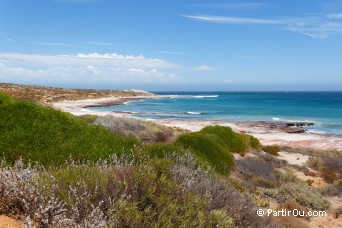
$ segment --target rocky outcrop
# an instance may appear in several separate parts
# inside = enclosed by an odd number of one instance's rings
[[[304,133],[305,131],[306,130],[302,127],[309,126],[311,126],[315,124],[311,122],[285,122],[279,121],[269,122],[261,121],[259,122],[265,125],[265,126],[270,128],[271,129],[278,129],[283,131],[287,133]]]

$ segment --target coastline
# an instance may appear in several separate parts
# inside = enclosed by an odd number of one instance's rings
[[[68,100],[56,102],[52,102],[52,107],[60,110],[66,112],[70,113],[76,116],[87,115],[96,115],[101,116],[110,115],[122,117],[129,117],[133,116],[129,113],[120,112],[100,111],[95,111],[86,108],[93,107],[104,107],[108,106],[121,105],[127,102],[144,99],[159,98],[163,96],[155,95],[147,95],[145,96],[137,96],[117,97],[119,96],[92,99],[76,100]]]
[[[288,133],[278,128],[272,128],[269,122],[248,122],[208,120],[177,120],[171,119],[153,120],[134,117],[128,112],[95,111],[87,109],[89,107],[98,107],[105,106],[120,105],[130,101],[151,98],[164,98],[169,96],[148,95],[146,96],[109,97],[94,99],[77,100],[67,101],[61,101],[52,103],[52,107],[72,114],[77,116],[84,115],[96,115],[100,116],[111,115],[118,117],[135,118],[147,121],[152,121],[158,124],[171,127],[176,127],[191,131],[198,131],[206,126],[213,125],[230,126],[234,131],[238,132],[250,134],[259,139],[262,144],[267,145],[275,145],[287,146],[297,148],[304,148],[324,150],[335,150],[342,151],[342,137],[331,135],[323,135],[305,132],[301,133]]]

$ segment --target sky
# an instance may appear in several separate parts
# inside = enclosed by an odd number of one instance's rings
[[[0,82],[83,88],[99,88],[120,89],[135,88],[155,91],[200,90],[234,91],[239,90],[342,90],[342,0],[262,0],[258,1],[224,0],[56,0],[0,0]]]

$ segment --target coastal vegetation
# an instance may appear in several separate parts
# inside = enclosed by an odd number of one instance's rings
[[[101,125],[107,128],[111,132],[117,135],[124,137],[133,137],[139,139],[139,141],[146,143],[164,143],[173,141],[175,136],[177,132],[170,128],[164,126],[158,125],[152,122],[148,121],[144,121],[136,119],[130,118],[119,117],[115,117],[111,115],[108,115],[103,117],[98,117],[94,119],[93,123],[97,125]]]
[[[0,214],[8,215],[21,221],[29,227],[231,227],[294,227],[300,223],[305,228],[307,219],[292,216],[288,218],[260,217],[255,213],[259,207],[269,207],[271,202],[279,208],[305,210],[327,210],[331,203],[325,198],[338,196],[342,193],[341,176],[341,158],[334,153],[317,152],[302,166],[290,164],[279,156],[280,151],[290,151],[294,149],[275,146],[262,146],[258,140],[252,136],[235,132],[230,127],[214,126],[205,127],[200,132],[192,132],[160,126],[150,122],[127,118],[87,116],[77,117],[32,102],[17,100],[4,93],[0,92],[0,175]],[[317,175],[325,180],[327,185],[315,188]],[[311,181],[303,180],[296,176],[298,172],[310,174]],[[335,208],[333,213],[337,218],[341,213],[341,208]]]
[[[144,91],[136,90],[107,90],[85,89],[72,89],[60,88],[44,86],[22,85],[9,83],[0,83],[0,90],[10,95],[16,99],[24,100],[29,101],[34,101],[40,103],[44,105],[48,105],[52,102],[56,102],[66,100],[73,100],[88,99],[108,97],[124,97],[147,96],[155,96],[152,94]]]
[[[78,119],[70,114],[61,112],[48,107],[44,107],[34,103],[25,101],[10,102],[11,97],[1,96],[0,117],[0,127],[2,134],[0,134],[0,146],[1,156],[8,162],[13,163],[21,157],[25,161],[37,162],[43,165],[60,165],[64,163],[66,159],[70,158],[78,160],[88,160],[95,161],[99,159],[107,158],[112,154],[119,154],[128,153],[133,147],[141,144],[137,139],[117,136],[110,133],[104,127],[96,125],[91,125],[83,121]]]

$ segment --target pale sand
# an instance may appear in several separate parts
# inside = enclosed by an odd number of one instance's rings
[[[157,98],[160,96],[135,96],[133,97],[112,97],[93,99],[70,101],[55,102],[52,106],[57,109],[70,113],[77,116],[86,115],[96,115],[100,116],[111,115],[122,117],[128,117],[132,116],[128,113],[119,113],[108,111],[94,111],[84,107],[95,106],[95,105],[100,106],[101,104],[112,103],[114,104],[112,105],[118,104],[122,104],[126,102],[129,102],[129,100],[136,100],[150,98]]]
[[[309,160],[309,156],[308,155],[304,155],[297,153],[290,153],[285,151],[281,151],[277,154],[279,154],[279,159],[285,160],[289,163],[287,164],[293,165],[304,166],[307,161]]]
[[[0,215],[0,228],[21,228],[24,226],[22,225],[15,220],[11,218],[4,215]]]
[[[261,123],[239,122],[218,121],[202,120],[172,120],[168,119],[166,120],[152,120],[155,122],[162,125],[173,127],[177,127],[191,131],[198,131],[207,126],[212,125],[229,126],[235,131],[250,134],[259,139],[263,145],[274,145],[272,144],[294,147],[298,147],[318,149],[329,150],[342,150],[342,137],[334,136],[327,136],[307,133],[293,134],[286,133],[278,129],[270,129]],[[127,113],[121,113],[98,111],[93,111],[83,107],[95,105],[99,105],[107,103],[113,103],[117,104],[124,103],[123,100],[153,98],[164,97],[166,96],[140,96],[138,97],[110,97],[106,98],[71,101],[67,101],[57,102],[53,104],[54,108],[67,112],[77,116],[90,114],[99,116],[112,115],[119,117],[133,117]]]

